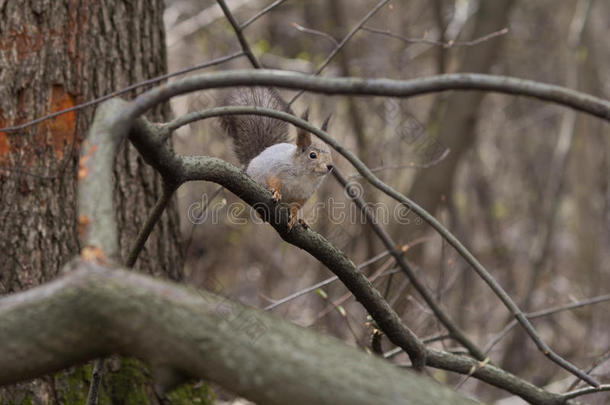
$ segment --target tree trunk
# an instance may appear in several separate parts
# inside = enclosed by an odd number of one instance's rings
[[[52,3],[32,0],[6,0],[0,3],[0,127],[20,124],[49,113],[73,106],[137,82],[166,72],[166,52],[162,17],[164,5],[161,0],[118,1],[57,0]],[[17,132],[0,132],[0,295],[22,290],[57,277],[62,264],[79,252],[76,211],[76,179],[79,145],[86,136],[95,108],[89,108],[69,113]],[[115,166],[117,220],[120,231],[121,252],[124,258],[161,190],[160,178],[139,158],[132,145],[124,144]],[[150,274],[161,275],[177,280],[182,279],[182,254],[179,247],[179,226],[176,205],[172,204],[157,226],[136,266]],[[64,403],[69,394],[69,378],[65,375],[50,377],[0,392],[0,402],[22,401],[29,397],[36,403]],[[161,120],[168,118],[168,107],[152,111],[150,119]],[[82,374],[80,384],[86,392],[88,375]]]

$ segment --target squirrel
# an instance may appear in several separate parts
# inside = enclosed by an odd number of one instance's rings
[[[298,129],[295,143],[289,142],[287,122],[262,115],[227,115],[221,117],[222,127],[232,139],[234,150],[239,160],[246,168],[246,173],[258,183],[270,189],[275,202],[281,201],[290,205],[290,220],[288,226],[289,231],[297,221],[306,227],[305,221],[298,218],[298,211],[318,188],[326,176],[332,169],[332,159],[329,147],[323,142],[317,139],[313,139],[310,133],[302,129]],[[224,105],[235,106],[254,106],[279,110],[294,114],[275,88],[252,87],[250,88],[235,88],[225,96]],[[326,130],[330,116],[324,122],[321,129]],[[307,121],[308,110],[301,117]]]

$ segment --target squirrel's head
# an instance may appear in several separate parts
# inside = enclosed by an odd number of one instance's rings
[[[314,174],[318,176],[323,176],[329,173],[332,169],[332,158],[330,148],[323,142],[317,138],[313,139],[310,133],[302,129],[298,129],[296,144],[297,148],[296,152],[300,167],[308,173]],[[324,122],[321,129],[326,132],[330,118],[330,115]],[[308,110],[306,110],[302,117],[306,121],[308,117]]]

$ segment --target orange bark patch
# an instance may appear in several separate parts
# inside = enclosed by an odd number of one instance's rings
[[[2,167],[6,165],[9,159],[10,147],[10,142],[8,137],[5,132],[0,132],[0,171]],[[6,127],[7,122],[4,118],[2,109],[0,109],[0,127]]]
[[[88,216],[84,215],[80,215],[78,219],[78,231],[80,238],[84,238],[88,226],[91,222],[90,218]]]
[[[10,150],[10,146],[9,141],[7,136],[5,132],[0,132],[0,163],[8,154]]]
[[[95,152],[99,146],[95,145],[91,145],[91,147],[88,147],[88,143],[85,141],[83,144],[83,148],[88,149],[86,153],[80,157],[79,161],[78,178],[79,181],[87,177],[88,173],[87,164],[88,161]]]
[[[91,262],[95,262],[99,264],[106,264],[107,260],[103,250],[98,247],[92,246],[88,246],[83,248],[81,252],[81,257],[85,260]]]
[[[72,111],[40,124],[46,126],[50,138],[47,138],[58,159],[62,159],[65,147],[73,141],[75,132],[76,122],[76,112]],[[75,101],[72,95],[66,92],[62,85],[54,85],[51,90],[50,109],[50,113],[55,112],[70,108],[75,106]]]

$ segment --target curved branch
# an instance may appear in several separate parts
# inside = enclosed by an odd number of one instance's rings
[[[78,218],[79,236],[83,256],[96,259],[104,262],[109,259],[119,261],[118,233],[112,192],[113,188],[113,168],[117,150],[121,139],[113,136],[110,123],[113,116],[117,115],[125,104],[122,100],[112,99],[105,102],[97,109],[93,123],[90,129],[88,138],[83,142],[80,151],[78,175]]]
[[[386,361],[353,348],[334,338],[319,334],[210,293],[190,289],[132,272],[108,269],[89,262],[79,261],[70,264],[71,270],[68,275],[44,285],[0,299],[0,386],[42,375],[98,357],[115,353],[136,357],[150,364],[155,376],[157,388],[162,392],[192,376],[213,381],[257,403],[274,404],[436,404],[440,403],[467,404],[476,403],[425,377],[401,370]]]
[[[331,137],[327,133],[292,115],[284,112],[256,107],[221,107],[189,114],[169,124],[174,129],[180,125],[200,119],[229,114],[252,114],[263,115],[283,120],[314,134],[331,146],[354,166],[362,176],[368,180],[372,185],[389,196],[403,204],[421,217],[441,235],[471,266],[497,296],[528,334],[540,351],[552,361],[593,386],[599,386],[598,382],[571,363],[559,356],[539,337],[534,327],[516,303],[470,251],[445,227],[434,217],[417,204],[382,181],[374,175],[369,168],[352,153]]]
[[[262,218],[270,223],[284,240],[305,250],[322,263],[337,276],[362,304],[392,342],[407,351],[416,369],[421,369],[425,364],[425,349],[422,342],[417,337],[402,321],[392,308],[346,255],[317,233],[299,226],[288,229],[288,209],[274,203],[270,192],[255,182],[241,170],[223,160],[211,157],[201,157],[193,156],[181,157],[174,153],[162,140],[167,134],[167,128],[154,126],[141,117],[137,122],[130,134],[130,140],[142,155],[145,161],[155,167],[167,181],[179,184],[189,181],[198,180],[212,181],[226,188],[258,211]]]
[[[115,124],[119,134],[124,135],[133,121],[150,108],[175,96],[199,90],[223,87],[240,86],[272,86],[293,89],[301,89],[317,93],[368,96],[387,96],[404,98],[450,90],[489,91],[530,97],[563,105],[598,117],[610,122],[610,102],[584,93],[568,89],[564,87],[526,80],[503,76],[469,73],[439,75],[425,78],[409,80],[316,77],[307,75],[276,70],[264,70],[238,70],[198,75],[182,79],[150,90],[137,97],[118,117]]]
[[[160,172],[181,182],[196,179],[200,179],[218,182],[243,199],[251,205],[270,204],[271,194],[233,166],[219,159],[207,157],[199,157],[181,158],[166,146],[152,147],[168,134],[168,127],[155,127],[142,117],[136,123],[130,134],[130,139],[146,160]],[[338,256],[333,256],[333,252],[338,252],[330,243],[317,234],[295,226],[292,232],[286,234],[281,223],[270,223],[286,241],[307,251],[323,263],[337,275],[342,274],[340,278],[346,286],[368,310],[373,307],[374,313],[383,315],[384,311],[388,311],[388,318],[377,315],[373,316],[379,326],[395,344],[388,332],[397,329],[400,334],[401,321],[395,322],[395,314],[392,308],[385,309],[387,304],[379,294],[344,255],[340,251]],[[519,396],[533,404],[545,405],[566,404],[560,394],[551,393],[489,364],[479,368],[479,361],[463,356],[459,356],[426,348],[426,356],[432,356],[426,365],[472,376]],[[182,122],[186,125],[186,120],[178,118],[174,123]],[[295,240],[289,237],[299,234]]]
[[[421,376],[403,371],[376,356],[367,355],[334,339],[275,318],[263,311],[246,307],[210,293],[191,289],[134,272],[108,269],[90,262],[78,261],[67,265],[67,275],[44,285],[0,299],[0,386],[43,375],[95,358],[117,353],[136,357],[149,363],[155,373],[158,391],[165,391],[189,377],[199,377],[214,381],[243,396],[261,403],[278,404],[293,403],[374,404],[472,404],[452,391]],[[430,366],[473,376],[517,395],[535,405],[575,404],[561,395],[548,392],[494,366],[487,364],[482,367],[475,359],[431,349],[427,349]]]
[[[474,357],[481,361],[485,360],[486,356],[454,323],[422,282],[416,277],[415,273],[403,256],[403,252],[398,249],[396,244],[388,233],[375,221],[374,212],[357,192],[352,192],[352,187],[348,181],[336,167],[332,173],[337,180],[345,190],[347,194],[366,217],[368,223],[373,229],[395,260],[402,271],[406,276],[428,305],[438,319],[445,327],[448,331],[450,336],[464,346],[470,353]]]

